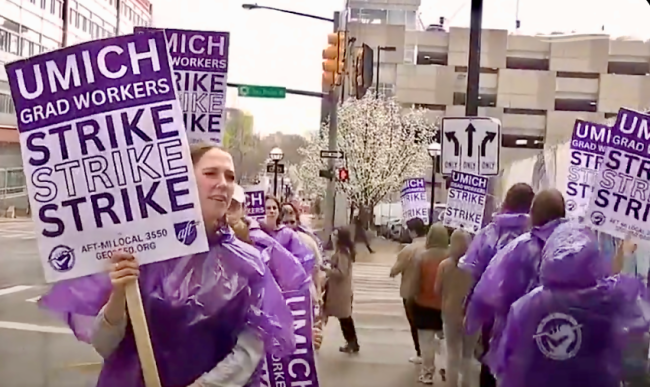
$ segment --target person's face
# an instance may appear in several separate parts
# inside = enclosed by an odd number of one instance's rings
[[[231,200],[231,203],[229,207],[227,215],[228,223],[232,225],[233,224],[240,220],[244,217],[244,208],[242,204],[234,200]]]
[[[265,205],[266,209],[266,215],[267,221],[271,222],[275,222],[277,219],[279,214],[279,210],[278,203],[274,200],[267,200]]]
[[[295,215],[294,210],[293,212],[293,207],[289,205],[284,205],[282,209],[284,213],[291,215]]]
[[[292,213],[286,213],[282,220],[282,223],[288,227],[289,227],[295,230],[298,226],[298,224],[295,213],[291,212]]]
[[[203,219],[207,228],[213,227],[219,220],[223,219],[230,205],[234,190],[235,178],[234,165],[231,156],[227,153],[219,149],[215,148],[206,152],[194,166],[194,170],[197,183],[198,190]]]

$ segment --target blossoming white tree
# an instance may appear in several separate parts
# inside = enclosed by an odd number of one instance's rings
[[[337,189],[345,192],[351,203],[358,207],[370,210],[390,192],[399,189],[405,178],[422,176],[430,161],[426,148],[433,139],[436,132],[436,125],[427,118],[425,109],[404,108],[392,98],[376,98],[372,95],[359,100],[349,99],[340,106],[338,112],[338,149],[344,152],[345,157],[340,166],[348,168],[350,179],[346,182],[337,182]],[[327,139],[316,135],[310,138],[307,146],[299,151],[306,157],[296,171],[304,190],[311,195],[324,195],[327,180],[319,177],[319,170],[327,168],[327,160],[320,159],[320,150],[329,148]],[[327,126],[322,129],[327,134]]]

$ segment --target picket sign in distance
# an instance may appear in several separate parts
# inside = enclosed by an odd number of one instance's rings
[[[430,205],[427,198],[425,180],[424,178],[413,178],[409,179],[405,179],[401,190],[402,220],[404,225],[408,220],[416,218],[421,218],[425,224],[429,224],[429,211]]]
[[[173,85],[173,76],[163,32],[152,32],[89,42],[11,63],[6,66],[18,118],[18,127],[30,203],[37,232],[38,245],[46,280],[52,282],[104,272],[114,250],[122,250],[133,253],[141,264],[207,251],[208,247],[200,209],[198,195],[179,104]]]
[[[650,115],[622,108],[618,112],[615,125],[611,128],[609,144],[599,169],[593,192],[588,208],[585,220],[589,222],[594,229],[621,238],[629,236],[640,241],[650,242]]]
[[[450,186],[448,192],[447,205],[444,216],[443,224],[448,227],[459,229],[475,234],[481,229],[482,225],[486,199],[487,195],[488,181],[487,177],[456,171],[452,171]]]
[[[576,119],[570,144],[570,160],[565,191],[567,217],[576,218],[584,216],[589,203],[598,171],[602,163],[606,149],[609,145],[611,128],[605,125]]]
[[[225,111],[226,105],[228,63],[229,49],[229,32],[197,31],[173,29],[165,29],[175,77],[174,85],[177,91],[190,144],[201,143],[211,143],[221,146],[226,117]],[[148,27],[134,27],[135,33],[156,30]]]
[[[263,220],[265,216],[266,212],[265,203],[265,192],[263,188],[259,186],[253,186],[244,188],[245,192],[246,202],[246,214],[247,216],[257,220]]]

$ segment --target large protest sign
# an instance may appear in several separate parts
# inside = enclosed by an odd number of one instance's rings
[[[611,128],[609,145],[599,169],[594,189],[585,218],[588,219],[594,229],[622,239],[629,235],[633,238],[643,241],[650,241],[650,115],[622,108],[618,113],[615,125]]]
[[[265,192],[263,188],[258,186],[251,187],[245,188],[246,204],[246,215],[252,218],[259,220],[264,219],[266,211],[265,204]]]
[[[482,225],[487,193],[488,178],[486,177],[452,170],[452,174],[448,194],[447,205],[444,216],[443,224],[446,226],[464,230],[471,233],[476,233],[481,229]]]
[[[226,117],[226,100],[229,45],[229,32],[196,31],[173,29],[165,29],[175,77],[175,85],[183,113],[183,118],[190,144],[201,142],[221,144]],[[152,30],[152,28],[140,27],[135,27],[135,33]]]
[[[207,251],[208,247],[199,206],[199,200],[180,108],[173,85],[173,74],[163,32],[149,32],[143,34],[123,36],[90,42],[14,62],[6,66],[12,95],[16,108],[24,168],[40,253],[46,278],[49,282],[78,277],[104,271],[113,251],[120,250],[135,254],[141,264]]]
[[[570,151],[571,153],[565,193],[567,217],[579,217],[584,215],[587,209],[597,174],[610,139],[610,128],[605,125],[578,120],[576,119],[570,145]]]
[[[423,178],[412,178],[410,179],[405,179],[401,191],[402,221],[404,224],[409,220],[415,218],[421,218],[425,224],[429,224],[429,211],[430,205],[427,198],[425,182]]]
[[[266,357],[262,374],[262,386],[278,387],[299,386],[308,386],[319,387],[314,351],[313,340],[313,317],[311,303],[312,298],[309,289],[304,289],[283,293],[286,302],[291,311],[294,318],[294,328],[296,344],[296,348],[292,355],[280,358],[268,353]]]

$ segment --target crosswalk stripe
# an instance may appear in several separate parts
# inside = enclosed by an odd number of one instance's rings
[[[16,286],[10,287],[8,288],[0,289],[0,296],[8,295],[11,294],[24,291],[33,288],[33,286],[18,285]]]
[[[400,284],[399,279],[389,277],[391,264],[364,263],[355,263],[353,271],[353,283],[354,305],[380,304],[389,306],[397,304],[401,305],[402,301],[399,292]]]

